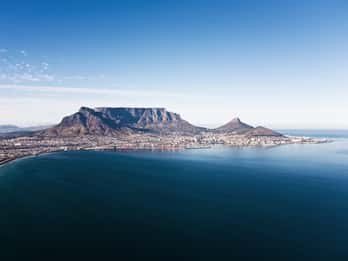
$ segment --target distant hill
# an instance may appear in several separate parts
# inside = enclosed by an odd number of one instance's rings
[[[5,133],[18,131],[21,129],[17,126],[13,125],[0,125],[0,133]]]
[[[17,133],[22,132],[26,132],[42,130],[47,128],[51,126],[45,125],[39,126],[23,127],[19,127],[15,125],[0,125],[0,132],[1,134],[6,133],[10,133],[15,132]]]
[[[284,136],[280,133],[267,128],[261,126],[257,126],[259,127],[253,128],[244,133],[247,136],[270,136],[277,137]]]

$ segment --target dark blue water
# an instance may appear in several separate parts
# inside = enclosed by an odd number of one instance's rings
[[[37,157],[23,159],[0,167],[0,256],[21,259],[34,256],[39,257],[49,254],[56,257],[137,257],[164,260],[171,258],[178,260],[186,259],[203,260],[241,258],[251,257],[266,260],[348,260],[348,139],[338,139],[332,143],[316,145],[293,145],[274,148],[243,148],[237,149],[222,147],[204,150],[189,150],[177,152],[68,152],[42,155]]]

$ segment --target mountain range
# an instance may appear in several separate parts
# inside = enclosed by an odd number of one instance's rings
[[[68,137],[88,135],[103,136],[117,136],[138,133],[151,133],[161,135],[196,135],[205,132],[209,132],[217,134],[236,134],[248,136],[282,136],[282,134],[260,126],[255,128],[247,124],[242,122],[239,118],[235,118],[218,128],[212,129],[196,126],[181,118],[179,114],[167,111],[165,108],[144,108],[122,107],[110,108],[112,107],[103,107],[95,108],[81,107],[77,113],[64,117],[58,125],[34,133],[34,135],[49,137]]]

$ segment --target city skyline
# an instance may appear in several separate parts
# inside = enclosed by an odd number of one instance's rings
[[[43,1],[29,1],[19,4],[15,1],[6,3],[0,11],[0,28],[2,36],[0,47],[0,124],[15,124],[21,126],[58,123],[63,116],[74,113],[80,106],[99,107],[164,107],[171,111],[180,113],[183,118],[195,124],[210,127],[221,125],[236,116],[249,123],[277,128],[322,128],[341,129],[348,128],[346,98],[348,94],[348,77],[346,72],[348,67],[347,18],[348,5],[343,1],[293,1],[289,2],[269,1],[200,1],[198,6],[197,1],[99,1],[97,5],[90,1],[82,1],[51,3]]]

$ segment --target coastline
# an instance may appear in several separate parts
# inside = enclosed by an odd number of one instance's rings
[[[19,158],[8,158],[6,159],[0,160],[0,166],[5,165],[5,164],[15,160]]]
[[[257,145],[245,145],[239,146],[228,144],[203,144],[192,146],[167,147],[127,147],[121,148],[113,147],[115,148],[104,147],[100,147],[90,148],[92,147],[81,148],[59,149],[48,151],[37,152],[32,154],[27,154],[19,155],[15,157],[11,157],[0,160],[0,167],[4,166],[8,164],[16,161],[20,159],[31,157],[35,157],[40,155],[52,153],[74,151],[105,151],[114,152],[137,151],[154,151],[167,152],[174,151],[191,150],[210,149],[216,145],[222,145],[231,148],[249,147],[253,147],[272,148],[284,145],[303,144],[301,145],[312,144],[317,144],[330,143],[335,141],[333,140],[316,138],[312,138],[306,137],[306,140],[288,143]],[[295,138],[294,135],[292,138]],[[300,138],[297,136],[296,138]],[[307,141],[310,140],[310,142]]]
[[[32,157],[39,156],[37,155],[24,155],[20,156],[11,158],[4,159],[0,161],[0,168],[6,165],[14,162],[21,159]],[[44,154],[43,152],[42,154]]]
[[[24,155],[16,157],[4,159],[0,161],[0,168],[8,164],[10,164],[18,160],[26,158],[35,157],[46,153],[44,152],[36,155],[32,155],[28,154],[29,155]]]

